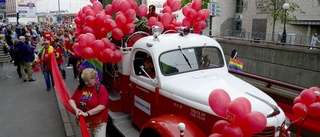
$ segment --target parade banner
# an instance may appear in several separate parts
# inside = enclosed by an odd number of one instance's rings
[[[20,15],[20,18],[32,18],[36,17],[35,8],[35,3],[34,1],[36,0],[20,0],[16,1],[18,2],[18,8],[17,8]]]

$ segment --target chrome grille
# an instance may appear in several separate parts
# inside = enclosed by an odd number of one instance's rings
[[[267,127],[261,132],[253,135],[253,137],[274,137],[275,135],[275,128],[273,127]]]

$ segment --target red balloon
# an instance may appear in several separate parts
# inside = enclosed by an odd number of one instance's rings
[[[225,120],[220,120],[218,121],[213,125],[212,129],[212,133],[222,133],[222,129],[223,130],[225,126],[229,124],[230,123]]]
[[[120,4],[120,0],[113,0],[112,4],[112,8],[114,12],[120,11],[119,10]]]
[[[201,8],[202,0],[193,0],[191,7],[193,9],[196,11],[199,11]]]
[[[115,28],[112,30],[112,34],[113,38],[115,38],[117,40],[121,40],[122,39],[124,35],[121,29],[117,28]]]
[[[93,33],[87,33],[85,34],[88,40],[89,44],[90,46],[92,42],[96,40],[95,35],[94,37]]]
[[[104,50],[105,49],[105,45],[103,41],[101,40],[96,40],[92,42],[91,46],[94,52],[94,53],[98,53]]]
[[[91,27],[90,26],[86,26],[85,28],[84,26],[83,33],[90,33],[95,34],[95,30]]]
[[[103,23],[106,17],[104,14],[96,14],[95,21],[94,21],[96,26],[99,27],[103,27],[104,25],[104,23]]]
[[[112,52],[114,53],[114,55],[111,61],[113,63],[117,63],[121,61],[122,57],[122,53],[120,51],[116,50]]]
[[[170,5],[170,6],[172,10],[172,12],[178,11],[179,10],[181,6],[181,2],[178,0],[173,0],[171,4]]]
[[[301,102],[305,104],[307,107],[316,101],[316,95],[313,90],[307,89],[303,90],[300,94]]]
[[[154,24],[158,21],[156,17],[150,17],[148,21],[148,24],[151,28],[151,26],[156,25]]]
[[[102,14],[106,16],[106,13],[102,10],[103,11],[99,11],[95,14],[97,15],[98,14]]]
[[[84,14],[83,13],[81,9],[80,12],[79,10],[76,16],[76,17],[80,17]]]
[[[182,8],[182,12],[185,17],[187,17],[187,14],[188,12],[191,8],[188,6],[186,6]]]
[[[247,114],[244,120],[240,125],[243,132],[250,134],[255,134],[260,132],[265,129],[265,128],[267,124],[267,120],[265,116],[260,112],[252,111]]]
[[[309,89],[315,91],[319,91],[320,93],[320,88],[319,87],[313,86],[314,87],[310,87]]]
[[[294,104],[294,105],[292,109],[294,113],[295,114],[301,117],[303,117],[307,115],[308,109],[305,104],[301,103],[298,103]]]
[[[98,11],[102,11],[103,7],[104,6],[100,3],[102,2],[96,1],[95,1],[92,6],[92,8],[97,14]]]
[[[122,14],[120,14],[116,16],[116,22],[119,27],[123,27],[126,23],[127,22],[126,17]]]
[[[81,34],[80,36],[79,34],[78,41],[79,44],[81,49],[83,49],[88,46],[89,46],[90,42],[89,43],[89,38],[88,40],[86,34]]]
[[[206,13],[204,9],[201,10],[200,9],[197,13],[197,17],[195,18],[199,21],[205,20],[206,19],[205,16],[206,18]]]
[[[94,57],[94,53],[92,49],[93,48],[87,47],[83,49],[81,53],[82,53],[82,55],[85,59],[89,59]]]
[[[170,6],[173,1],[174,0],[167,0],[167,5],[169,5]]]
[[[129,23],[133,22],[136,16],[136,11],[132,9],[128,9],[125,13],[125,17],[126,17],[128,23]]]
[[[244,105],[246,109],[246,113],[252,112],[251,111],[251,107],[252,109],[250,101],[246,98],[244,97],[239,97],[237,98],[233,101],[240,103]]]
[[[108,32],[108,30],[104,27],[100,28],[98,28],[95,30],[96,34],[97,35],[95,35],[97,39],[100,39],[106,37],[106,36]]]
[[[131,4],[131,8],[135,10],[136,11],[137,11],[139,7],[137,3],[135,2],[132,6]]]
[[[207,9],[203,9],[205,13],[205,20],[209,18],[208,17],[210,16],[210,11]]]
[[[228,106],[227,110],[226,119],[231,123],[235,125],[240,125],[243,120],[245,119],[247,112],[246,108],[244,104],[240,103],[237,101],[231,101]]]
[[[105,48],[110,48],[110,44],[111,44],[110,40],[106,38],[105,38],[100,39],[104,42],[105,46]]]
[[[129,23],[125,25],[123,29],[124,34],[131,34],[135,31],[135,27],[134,23]]]
[[[197,12],[193,9],[190,9],[187,13],[187,17],[192,20],[197,16]]]
[[[120,3],[120,5],[119,9],[124,13],[129,9],[131,8],[131,4],[126,0],[122,0]]]
[[[115,21],[111,19],[108,19],[104,22],[106,22],[106,28],[108,31],[108,32],[113,30],[113,29],[117,27],[117,25]]]
[[[194,25],[194,33],[196,34],[200,34],[200,33],[202,29],[200,28],[202,28],[202,24],[198,22],[197,21]]]
[[[170,6],[166,3],[168,2],[164,2],[162,7],[165,8],[163,7]]]
[[[223,129],[222,132],[222,136],[227,137],[242,137],[242,133],[243,135],[241,128],[239,126],[228,124],[230,125],[226,125]]]
[[[82,25],[82,22],[80,17],[76,17],[74,20],[74,22],[78,25]]]
[[[84,15],[88,9],[92,9],[88,6],[84,6],[81,10]]]
[[[95,16],[96,12],[94,10],[90,9],[88,9],[85,13],[86,16],[91,16],[89,15],[94,16]]]
[[[139,6],[138,11],[139,12],[137,12],[139,17],[143,17],[146,16],[148,9],[146,5],[144,4],[143,4]]]
[[[209,135],[209,137],[224,137],[222,135],[217,133],[212,133],[214,134]]]
[[[171,14],[167,13],[164,13],[161,18],[161,23],[162,21],[163,26],[167,26],[168,25],[172,22],[173,18],[172,18]]]
[[[105,10],[105,14],[110,15],[114,14],[113,13],[112,5],[111,4],[107,4],[109,5],[106,5]]]
[[[95,25],[95,17],[94,17],[90,15],[91,16],[88,16],[85,18],[86,26],[94,27]]]
[[[309,111],[307,112],[309,112],[311,116],[318,118],[320,118],[320,102],[316,102],[314,103],[309,106]]]
[[[113,51],[117,50],[116,49],[116,45],[113,43],[110,44],[110,49]]]
[[[109,62],[110,62],[114,55],[113,51],[110,49],[104,49],[103,51],[103,55],[104,59],[108,61]]]
[[[170,7],[169,6],[165,6],[167,7],[164,7],[162,12],[163,14],[166,13],[172,14],[172,11]]]
[[[188,18],[184,18],[182,21],[182,25],[184,26],[191,27],[191,20]]]
[[[228,105],[231,101],[230,97],[227,92],[222,89],[214,89],[210,94],[208,100],[210,108],[214,111],[213,112],[222,117],[226,117],[226,111],[228,107]]]
[[[162,32],[164,31],[164,25],[160,22],[156,22],[154,26],[156,26],[160,27]],[[153,26],[152,25],[152,27],[153,27]]]
[[[90,0],[91,3],[93,3],[97,1],[98,0]]]
[[[79,56],[81,56],[82,49],[81,48],[79,44],[77,43],[75,43],[72,47],[75,54]]]
[[[298,96],[294,99],[293,104],[300,103],[301,103],[301,99],[300,96]]]

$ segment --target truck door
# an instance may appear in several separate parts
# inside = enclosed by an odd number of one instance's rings
[[[133,67],[135,74],[132,74],[134,78],[131,78],[132,85],[131,85],[133,96],[133,97],[132,120],[134,124],[138,126],[140,128],[150,119],[154,116],[155,110],[155,85],[153,81],[156,76],[156,75],[153,62],[154,59],[147,53],[142,51],[138,51],[134,56],[134,67]]]

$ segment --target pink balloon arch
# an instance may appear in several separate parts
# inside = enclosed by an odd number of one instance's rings
[[[212,128],[212,133],[209,137],[236,137],[251,136],[262,131],[266,127],[267,123],[267,119],[261,112],[251,111],[251,104],[249,100],[243,97],[239,97],[231,101],[230,97],[226,91],[222,89],[216,89],[211,92],[209,96],[208,101],[210,107],[213,111],[215,113],[219,116],[225,118],[224,120],[220,120],[215,123]]]

